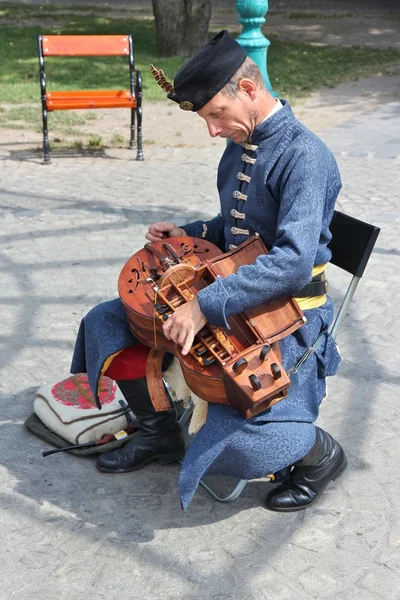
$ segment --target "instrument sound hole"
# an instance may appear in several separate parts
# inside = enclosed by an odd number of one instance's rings
[[[208,248],[199,249],[198,245],[196,244],[194,245],[193,246],[193,251],[195,254],[199,254],[208,253],[210,249]]]

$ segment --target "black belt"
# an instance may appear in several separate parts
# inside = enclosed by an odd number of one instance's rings
[[[322,273],[313,277],[310,283],[305,286],[297,293],[295,293],[295,297],[298,298],[310,297],[321,296],[327,293],[328,289],[328,282],[326,278],[325,272]]]

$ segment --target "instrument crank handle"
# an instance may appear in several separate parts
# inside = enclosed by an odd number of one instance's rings
[[[163,247],[173,258],[178,264],[181,263],[181,260],[174,249],[170,244],[164,242],[162,245],[162,249]]]
[[[164,256],[154,248],[151,242],[149,242],[145,244],[144,248],[148,250],[150,252],[159,260],[161,264],[165,262],[168,259]]]

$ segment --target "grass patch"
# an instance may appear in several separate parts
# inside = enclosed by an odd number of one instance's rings
[[[48,114],[48,120],[52,125],[59,126],[81,125],[85,125],[88,121],[93,120],[93,116],[83,115],[77,111],[55,111]],[[25,106],[17,106],[9,110],[4,114],[2,116],[11,121],[24,121],[30,123],[35,123],[42,122],[41,111],[36,105],[29,105]]]
[[[125,143],[125,138],[120,134],[116,132],[111,136],[110,143],[115,146],[119,146]]]
[[[100,136],[95,136],[90,138],[89,137],[88,144],[90,148],[97,148],[102,147],[102,137]]]
[[[70,144],[71,148],[77,150],[82,151],[84,148],[84,146],[82,142],[81,141],[77,141]]]
[[[19,105],[7,110],[0,110],[0,124],[2,128],[17,129],[24,129],[28,128],[34,131],[42,132],[42,120],[40,104],[32,105]],[[85,132],[77,127],[86,125],[96,117],[92,111],[83,113],[79,111],[56,111],[48,114],[48,125],[50,131],[70,136],[84,136]]]
[[[56,127],[55,125],[51,131],[50,136],[51,138],[51,132],[56,131],[60,134],[62,134],[66,136],[79,137],[87,137],[88,133],[83,130],[78,128],[72,127]],[[40,125],[40,129],[38,126],[37,131],[38,131],[42,132],[42,128]]]
[[[83,140],[66,140],[61,138],[57,138],[51,141],[51,148],[59,150],[75,150],[79,152],[88,151],[94,152],[100,150],[104,148],[101,137],[97,139]],[[96,143],[90,143],[94,141]]]
[[[11,12],[7,23],[0,25],[0,55],[8,57],[0,63],[0,102],[19,103],[40,100],[37,34],[41,33],[54,34],[124,34],[132,32],[134,41],[136,66],[142,72],[144,97],[148,100],[160,100],[165,98],[165,94],[154,81],[149,69],[149,64],[154,62],[172,78],[184,61],[183,58],[158,59],[156,53],[156,40],[153,20],[142,20],[115,18],[100,15],[64,14],[59,16],[54,25],[55,13],[51,14],[52,24],[47,27],[40,16],[42,24],[24,25],[24,12],[30,17],[38,7],[23,5],[15,5],[17,13]],[[129,89],[129,72],[127,59],[123,57],[50,57],[46,59],[47,91],[74,89]],[[10,23],[11,16],[15,19],[15,23]]]
[[[4,129],[21,130],[25,130],[27,129],[26,124],[14,122],[13,123],[7,122],[0,120],[0,127]]]
[[[54,149],[64,149],[82,151],[86,148],[83,142],[79,140],[73,141],[67,141],[61,138],[55,138],[51,143],[51,148]]]
[[[0,53],[4,58],[0,63],[0,102],[12,104],[35,102],[36,107],[15,107],[1,114],[2,122],[9,120],[17,124],[20,119],[37,127],[40,123],[40,97],[39,74],[36,37],[38,33],[57,34],[123,34],[129,32],[133,34],[136,65],[142,71],[144,101],[165,100],[166,96],[151,76],[148,65],[153,62],[165,71],[168,80],[172,80],[176,72],[184,62],[184,58],[157,58],[155,29],[153,19],[142,20],[131,18],[134,10],[126,10],[126,16],[113,17],[104,7],[35,5],[1,3],[0,10],[4,23],[0,25]],[[283,42],[269,35],[271,42],[268,57],[268,72],[273,87],[280,96],[290,99],[306,95],[323,86],[332,87],[342,82],[385,72],[394,64],[400,64],[400,52],[393,50],[379,50],[364,48],[321,47],[291,42]],[[120,89],[129,87],[129,74],[126,57],[50,58],[46,59],[48,91],[71,89]],[[77,111],[58,111],[49,115],[49,128],[70,127],[84,124],[96,118],[95,111],[84,116]],[[291,18],[297,18],[300,14],[292,13]],[[301,19],[307,15],[301,12]]]
[[[134,7],[120,5],[115,9],[110,2],[110,6],[102,6],[86,4],[79,5],[77,4],[71,4],[67,5],[63,4],[47,4],[43,5],[33,4],[18,4],[10,2],[1,2],[0,7],[0,17],[4,19],[9,19],[13,20],[23,18],[41,18],[52,17],[61,15],[74,13],[87,14],[106,14],[114,12],[116,10],[121,13],[141,13],[150,10],[143,7]]]
[[[307,12],[289,13],[287,16],[289,19],[296,20],[306,19],[318,21],[320,20],[333,19],[347,18],[351,18],[355,15],[348,13],[344,12],[340,13],[325,13],[321,11],[317,13],[313,12]]]
[[[278,92],[281,97],[292,98],[306,95],[324,86],[329,87],[334,87],[343,81],[354,80],[380,73],[390,72],[390,67],[396,64],[400,64],[400,52],[393,50],[379,50],[357,47],[340,48],[336,47],[322,47],[297,43],[280,41],[271,37],[271,44],[268,55],[268,71],[272,86]]]

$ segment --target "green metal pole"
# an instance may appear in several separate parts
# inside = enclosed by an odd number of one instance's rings
[[[236,39],[239,44],[243,47],[247,54],[257,65],[262,73],[267,90],[275,97],[278,96],[272,88],[268,75],[267,68],[267,52],[270,42],[262,33],[260,28],[265,22],[265,16],[268,10],[268,0],[236,0],[236,9],[240,16],[238,20],[243,25],[243,31]]]

